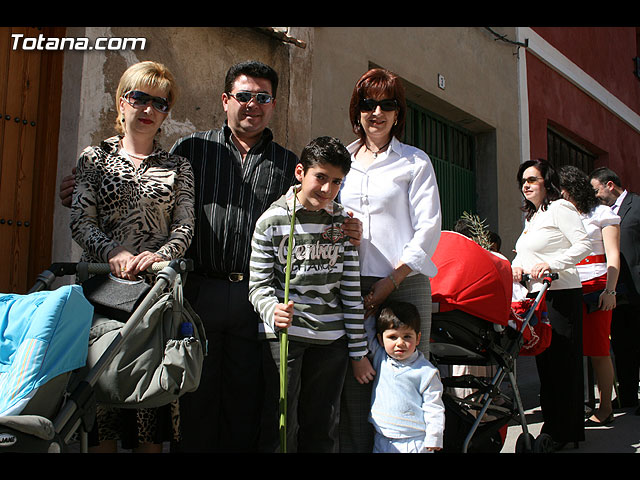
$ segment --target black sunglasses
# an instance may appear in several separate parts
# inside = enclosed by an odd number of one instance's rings
[[[266,93],[239,92],[235,94],[229,92],[228,95],[235,98],[238,102],[243,103],[248,103],[254,97],[258,104],[267,104],[271,103],[274,97]]]
[[[366,112],[375,110],[379,105],[382,111],[395,111],[398,107],[398,102],[394,99],[390,99],[376,100],[369,98],[360,100],[359,107],[360,111],[366,111]]]
[[[146,106],[151,102],[153,108],[162,113],[167,113],[170,108],[167,98],[153,96],[143,92],[135,90],[124,93],[123,97],[131,106],[137,108]]]

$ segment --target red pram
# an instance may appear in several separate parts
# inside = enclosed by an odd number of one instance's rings
[[[462,311],[474,317],[505,327],[510,327],[518,331],[522,330],[523,343],[519,355],[537,355],[547,348],[550,341],[551,327],[547,317],[545,297],[544,293],[537,303],[535,298],[526,298],[526,288],[513,284],[511,266],[507,259],[484,249],[468,238],[458,233],[444,231],[432,260],[438,268],[438,274],[431,280],[432,302],[438,306],[439,312]],[[533,315],[524,329],[525,318],[533,309]]]
[[[432,259],[438,268],[438,274],[431,279],[432,301],[434,308],[431,327],[430,350],[433,364],[440,365],[486,366],[497,371],[489,376],[463,375],[441,378],[446,389],[443,398],[447,415],[444,450],[468,452],[498,451],[503,447],[498,432],[503,432],[510,418],[518,417],[524,431],[516,445],[516,451],[547,451],[552,443],[550,437],[542,433],[536,440],[528,433],[524,412],[515,377],[515,360],[519,354],[527,355],[538,354],[547,347],[550,339],[550,325],[546,319],[545,294],[552,280],[546,277],[536,298],[513,298],[514,287],[510,262],[503,257],[488,251],[460,233],[444,231]],[[506,394],[499,389],[506,377],[512,387],[512,395]],[[472,394],[460,398],[453,392],[471,389]],[[470,430],[465,437],[459,435],[472,423]]]

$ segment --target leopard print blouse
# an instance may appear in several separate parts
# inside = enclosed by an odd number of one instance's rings
[[[77,163],[76,180],[71,213],[71,229],[73,238],[83,249],[81,261],[104,263],[108,262],[108,254],[115,247],[122,246],[135,255],[147,250],[158,254],[169,260],[183,256],[190,244],[194,231],[194,182],[192,169],[187,159],[168,153],[155,144],[153,152],[137,169],[129,159],[119,153],[121,136],[116,136],[105,140],[98,146],[87,147],[82,153]]]

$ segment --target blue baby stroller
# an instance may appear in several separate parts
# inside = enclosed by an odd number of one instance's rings
[[[130,366],[124,367],[118,361],[134,340],[139,326],[159,332],[156,336],[166,344],[180,344],[179,355],[190,355],[186,362],[191,370],[187,372],[181,359],[171,365],[144,365],[135,371],[149,371],[155,382],[155,371],[163,371],[163,381],[179,379],[169,384],[167,395],[152,399],[157,403],[166,402],[196,388],[199,381],[202,358],[206,352],[206,341],[200,320],[180,298],[175,297],[176,288],[192,265],[187,260],[175,260],[154,266],[155,282],[138,301],[129,318],[113,327],[114,321],[97,314],[98,308],[87,300],[81,285],[68,285],[49,291],[57,277],[76,275],[79,280],[108,274],[108,264],[57,263],[41,274],[28,295],[0,294],[0,452],[69,452],[69,443],[80,435],[80,451],[87,452],[87,433],[93,427],[97,402],[122,402],[121,408],[136,408],[135,402],[142,397],[122,392],[132,390],[141,382],[139,375],[129,379]],[[195,329],[183,343],[167,338],[180,336],[174,323],[185,318],[195,321]],[[107,338],[98,351],[90,351],[92,339]],[[119,379],[103,385],[108,374]],[[150,359],[149,355],[133,353],[137,357]],[[103,331],[110,335],[101,337]]]

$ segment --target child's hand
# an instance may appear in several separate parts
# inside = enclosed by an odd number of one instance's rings
[[[343,232],[350,238],[350,242],[355,246],[359,246],[361,242],[363,229],[362,222],[358,219],[353,217],[353,212],[348,212],[349,217],[344,220],[342,227]]]
[[[280,303],[276,305],[273,316],[274,324],[275,327],[282,329],[288,328],[291,324],[293,319],[294,304],[291,300],[287,305]]]
[[[361,360],[352,360],[351,362],[354,378],[361,384],[366,384],[373,380],[377,372],[373,368],[368,358],[369,357],[364,356]]]

